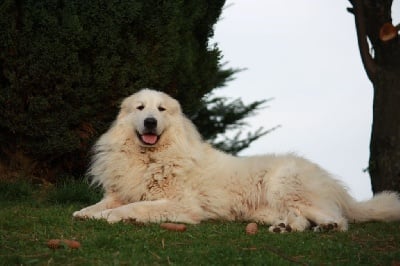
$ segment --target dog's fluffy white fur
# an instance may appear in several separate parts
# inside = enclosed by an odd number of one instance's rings
[[[179,103],[164,93],[148,89],[144,89],[132,95],[124,100],[116,120],[107,132],[101,136],[94,148],[95,153],[89,173],[95,182],[104,188],[104,198],[98,203],[73,213],[73,217],[103,219],[111,223],[123,220],[128,220],[145,223],[169,221],[195,224],[207,219],[253,221],[270,225],[270,232],[301,231],[313,227],[320,230],[329,229],[344,231],[348,229],[348,222],[379,221],[389,221],[400,220],[400,204],[399,195],[394,192],[383,192],[364,202],[357,202],[348,193],[341,183],[317,165],[295,155],[271,155],[248,157],[235,157],[217,150],[204,142],[194,126],[182,113]]]

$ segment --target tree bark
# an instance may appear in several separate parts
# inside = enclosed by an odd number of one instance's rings
[[[383,69],[378,72],[374,86],[373,120],[370,147],[369,171],[371,178],[372,189],[374,193],[386,190],[395,190],[400,192],[400,68],[395,69]]]
[[[389,41],[382,41],[379,37],[379,32],[384,23],[392,23],[391,10],[392,0],[350,0],[353,6],[349,11],[355,15],[357,34],[360,52],[365,69],[369,78],[373,84],[374,90],[373,113],[373,118],[370,147],[369,174],[370,172],[373,193],[388,190],[400,191],[400,38],[398,36]],[[365,45],[367,42],[367,37],[372,45],[373,53],[372,57],[369,47]]]

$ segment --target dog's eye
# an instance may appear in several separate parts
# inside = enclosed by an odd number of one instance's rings
[[[164,107],[160,106],[159,105],[158,109],[161,113],[162,112],[166,110]]]
[[[144,105],[141,105],[139,106],[135,109],[142,110],[144,109]]]

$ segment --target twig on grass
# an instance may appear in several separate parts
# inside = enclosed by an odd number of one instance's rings
[[[5,245],[4,247],[3,245],[4,248],[12,251],[16,251],[17,250],[13,248]]]
[[[21,257],[28,258],[34,258],[45,257],[50,255],[51,254],[47,252],[47,253],[34,254],[30,255],[27,255],[23,254],[25,255],[20,255]]]
[[[161,257],[159,256],[155,253],[149,250],[148,249],[149,253],[150,253],[159,260],[161,260]]]

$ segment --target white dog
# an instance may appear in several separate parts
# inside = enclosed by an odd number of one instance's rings
[[[360,222],[372,220],[383,221],[400,220],[400,202],[398,194],[394,192],[383,192],[364,202],[357,202],[351,197],[340,183],[317,165],[295,155],[270,155],[239,158],[229,155],[215,149],[203,141],[192,123],[182,113],[179,103],[164,93],[148,89],[144,89],[124,100],[117,118],[109,130],[101,136],[94,148],[95,154],[89,173],[93,176],[93,181],[104,188],[104,198],[98,203],[73,213],[73,217],[84,218],[105,219],[110,223],[127,220],[145,223],[169,221],[195,224],[207,219],[253,221],[270,225],[270,231],[276,232],[301,231],[313,227],[320,230],[347,230],[349,222]]]

